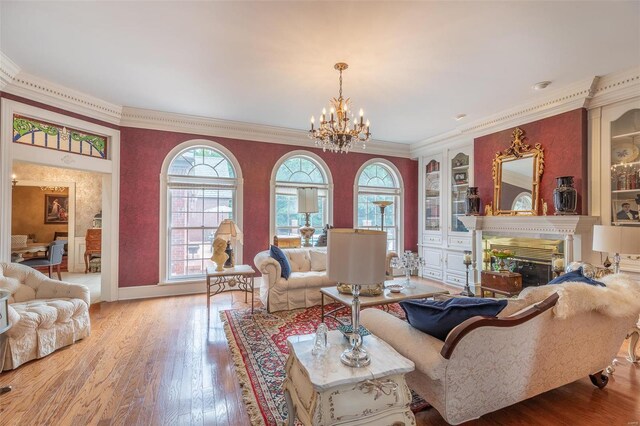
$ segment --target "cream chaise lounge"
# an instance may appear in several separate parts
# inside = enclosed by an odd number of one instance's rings
[[[16,263],[0,263],[0,288],[10,293],[8,314],[11,327],[7,332],[7,347],[3,370],[11,370],[26,362],[46,356],[58,349],[71,344],[90,335],[90,320],[89,315],[90,295],[88,287],[53,280],[32,268]]]
[[[640,283],[618,274],[603,278],[606,288],[574,283],[527,288],[516,299],[509,302],[507,315],[489,319],[474,317],[460,324],[450,332],[444,342],[413,328],[406,322],[378,309],[365,309],[361,315],[361,323],[373,333],[387,342],[400,353],[414,362],[417,370],[407,375],[407,383],[436,409],[448,423],[457,424],[471,420],[590,375],[592,382],[602,389],[607,383],[607,378],[602,373],[617,354],[627,333],[637,323],[640,310]]]

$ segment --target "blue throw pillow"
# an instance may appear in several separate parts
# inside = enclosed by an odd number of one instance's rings
[[[605,287],[605,284],[601,282],[595,280],[584,276],[581,267],[580,269],[568,272],[553,279],[547,284],[559,284],[567,282],[582,282],[591,285],[596,286],[600,286]]]
[[[505,308],[507,304],[507,300],[499,300],[476,298],[453,298],[443,301],[436,301],[424,299],[400,301],[400,305],[404,309],[408,322],[415,328],[434,337],[444,341],[451,330],[466,320],[475,316],[495,316]]]
[[[287,257],[283,251],[277,246],[271,245],[270,250],[270,256],[280,263],[281,269],[281,276],[286,279],[288,279],[291,273],[291,267]]]

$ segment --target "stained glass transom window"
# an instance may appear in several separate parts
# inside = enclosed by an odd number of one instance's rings
[[[106,137],[83,132],[62,126],[18,115],[14,115],[13,120],[13,142],[21,144],[34,146],[77,154],[102,159],[106,159],[108,146]]]

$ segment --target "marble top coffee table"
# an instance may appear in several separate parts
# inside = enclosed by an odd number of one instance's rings
[[[296,415],[304,425],[363,424],[372,425],[415,424],[415,418],[410,409],[411,394],[404,377],[406,373],[413,371],[415,367],[413,362],[396,352],[390,345],[373,335],[365,336],[363,343],[371,357],[371,362],[369,366],[361,368],[348,367],[341,362],[340,355],[350,344],[340,331],[333,330],[328,333],[328,348],[324,353],[317,355],[312,354],[314,335],[292,336],[287,339],[289,354],[286,365],[286,378],[284,384],[285,396],[289,413],[288,424],[293,426]]]
[[[450,294],[447,290],[418,282],[412,282],[415,288],[404,288],[400,293],[393,293],[387,287],[380,296],[360,296],[359,299],[361,308],[382,305],[386,305],[408,299],[416,299],[429,298],[439,294]],[[353,298],[352,294],[344,294],[339,292],[336,286],[320,288],[321,296],[321,321],[324,322],[325,317],[330,317],[342,324],[343,322],[336,317],[336,313],[341,310],[351,307]],[[343,305],[331,311],[325,314],[325,296]],[[386,281],[385,285],[394,284],[401,284],[405,281]]]

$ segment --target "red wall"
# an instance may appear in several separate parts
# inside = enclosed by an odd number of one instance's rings
[[[565,113],[518,126],[525,132],[524,142],[533,145],[539,142],[544,150],[544,171],[542,177],[540,189],[540,198],[548,203],[548,214],[553,214],[555,210],[553,206],[553,190],[556,186],[556,177],[563,176],[574,176],[574,185],[577,190],[578,198],[577,214],[587,214],[587,190],[588,186],[587,171],[587,109],[577,109]],[[478,188],[483,210],[485,205],[493,201],[492,161],[496,153],[510,147],[514,127],[506,130],[476,138],[474,142],[474,170],[475,184]],[[539,214],[543,214],[541,201]]]
[[[242,171],[244,187],[244,202],[243,221],[244,245],[243,258],[245,263],[252,264],[256,253],[268,248],[269,238],[270,180],[274,164],[285,154],[293,150],[304,149],[318,154],[328,165],[334,182],[334,214],[333,225],[337,227],[353,227],[353,187],[356,173],[363,163],[377,156],[354,152],[344,155],[330,153],[306,146],[294,146],[172,132],[122,127],[121,135],[120,240],[120,261],[119,286],[123,287],[156,284],[159,280],[159,233],[160,183],[159,178],[163,161],[170,150],[180,143],[193,139],[205,139],[217,142],[229,149],[239,162]],[[415,250],[417,242],[417,179],[418,175],[417,161],[392,157],[382,157],[394,163],[402,175],[405,193],[404,226],[404,248]]]

